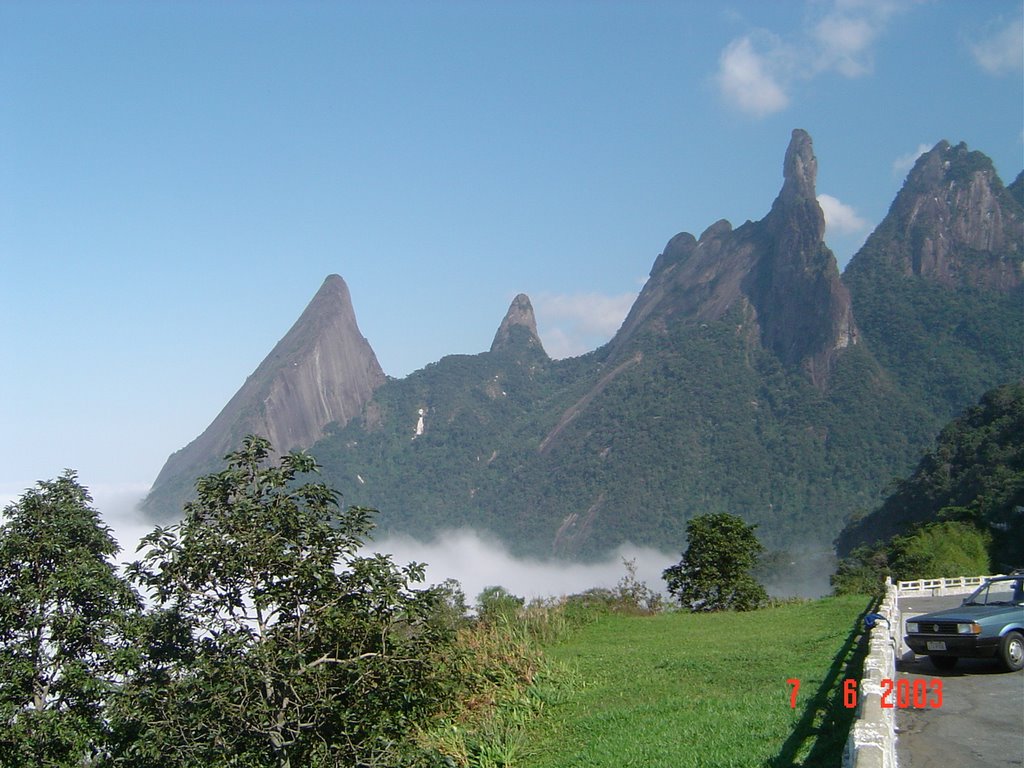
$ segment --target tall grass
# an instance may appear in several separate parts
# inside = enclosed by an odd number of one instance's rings
[[[537,602],[526,608],[497,614],[468,624],[459,630],[454,653],[446,660],[453,682],[458,688],[457,705],[437,719],[433,727],[420,733],[419,742],[424,751],[435,756],[434,764],[454,768],[508,768],[519,765],[528,751],[525,733],[528,725],[541,716],[549,704],[563,701],[572,685],[573,673],[545,656],[541,647],[554,643],[570,629],[597,615],[592,611],[572,611],[562,602]]]
[[[753,612],[704,615],[670,613],[644,617],[609,613],[551,646],[546,654],[553,662],[573,671],[576,677],[570,691],[526,727],[527,750],[514,765],[526,768],[613,768],[729,768],[838,765],[853,714],[841,701],[842,680],[859,676],[864,651],[859,635],[869,598],[854,596],[797,604],[785,604]],[[790,678],[801,680],[795,708],[790,707]]]
[[[866,596],[852,596],[779,604],[755,612],[710,614],[652,613],[613,595],[594,592],[571,599],[496,612],[460,628],[455,652],[446,659],[459,702],[419,735],[427,766],[450,768],[626,768],[772,768],[838,765],[854,711],[842,705],[842,681],[860,675],[863,657],[862,618],[871,603]],[[792,708],[790,679],[800,680],[799,692]]]

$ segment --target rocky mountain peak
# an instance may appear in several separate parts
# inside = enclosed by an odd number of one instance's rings
[[[324,311],[329,313],[338,312],[348,315],[354,320],[354,311],[352,307],[351,298],[347,284],[339,274],[330,274],[325,279],[303,314],[311,311],[315,312]],[[321,308],[319,304],[326,305]]]
[[[1013,185],[1008,189],[1003,186],[990,159],[982,153],[969,150],[966,144],[951,145],[948,141],[940,141],[934,148],[919,157],[886,217],[851,263],[854,270],[887,264],[906,276],[914,276],[950,287],[966,286],[1004,291],[1012,290],[1024,283],[1024,212]]]
[[[535,316],[531,301],[526,294],[520,293],[513,300],[496,333],[490,348],[492,352],[513,348],[527,347],[543,351],[543,347],[538,334]]]
[[[796,200],[816,200],[817,159],[814,154],[812,141],[810,135],[802,129],[794,129],[785,154],[783,171],[784,183],[779,197],[788,202]]]
[[[784,238],[796,236],[801,240],[802,244],[788,243],[783,247],[802,249],[814,242],[823,242],[825,230],[824,215],[817,201],[816,187],[817,163],[810,134],[801,129],[794,129],[786,151],[783,166],[783,185],[765,221],[768,226],[775,229],[777,236]]]
[[[740,308],[751,331],[788,366],[802,367],[816,384],[824,387],[837,352],[859,341],[849,296],[841,281],[834,256],[824,243],[825,221],[815,193],[817,163],[810,135],[798,128],[792,134],[784,159],[782,188],[765,219],[734,228],[724,219],[709,226],[697,240],[686,232],[674,237],[656,261],[650,278],[611,347],[614,352],[627,348],[627,340],[644,327],[663,324],[671,318],[704,323],[721,319],[728,312]]]
[[[355,416],[386,378],[371,347],[359,331],[348,287],[339,275],[329,275],[287,334],[280,340],[201,435],[168,458],[143,506],[153,515],[166,517],[178,513],[196,478],[220,465],[223,455],[238,448],[244,435],[257,434],[268,438],[278,453],[311,447],[324,433],[325,426],[332,423],[345,424]]]
[[[1007,189],[1013,199],[1017,201],[1022,206],[1024,206],[1024,171],[1021,171],[1014,181],[1007,187]]]

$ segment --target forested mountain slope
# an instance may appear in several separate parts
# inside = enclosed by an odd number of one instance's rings
[[[897,485],[893,493],[876,510],[845,528],[837,541],[837,552],[844,557],[860,545],[884,542],[897,535],[904,535],[921,526],[946,520],[965,522],[977,527],[991,542],[991,555],[997,569],[1008,570],[1024,566],[1024,380],[987,392],[977,404],[942,429],[932,449],[925,453],[912,474]]]
[[[379,536],[395,531],[425,537],[449,528],[468,527],[494,534],[519,553],[586,558],[625,542],[681,549],[686,520],[700,513],[731,512],[757,524],[760,539],[773,549],[828,549],[850,515],[878,505],[891,479],[909,472],[942,424],[993,387],[1024,376],[1022,289],[1023,236],[1019,181],[1005,189],[985,155],[943,142],[920,159],[889,213],[842,276],[824,240],[825,228],[815,189],[817,162],[809,135],[796,130],[783,159],[783,187],[763,219],[734,228],[727,220],[713,223],[699,237],[683,232],[670,239],[619,332],[602,348],[578,358],[552,361],[542,348],[528,297],[516,296],[486,353],[446,357],[405,378],[376,385],[357,413],[326,427],[324,437],[310,447],[328,482],[345,494],[345,502],[378,508]]]

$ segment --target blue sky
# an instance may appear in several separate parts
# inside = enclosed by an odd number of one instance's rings
[[[71,466],[98,498],[147,488],[167,457],[201,432],[295,320],[328,273],[339,273],[349,284],[359,324],[388,374],[401,377],[447,354],[484,352],[515,293],[526,292],[534,302],[543,341],[553,356],[578,354],[602,344],[615,331],[664,244],[680,230],[698,234],[721,217],[738,224],[764,216],[781,185],[783,156],[792,128],[805,128],[814,139],[830,244],[842,265],[885,214],[917,153],[944,138],[990,155],[1006,184],[1024,167],[1023,4],[1013,1],[795,0],[784,2],[354,2],[350,3],[16,2],[0,2],[0,316],[4,369],[0,379],[0,501]]]

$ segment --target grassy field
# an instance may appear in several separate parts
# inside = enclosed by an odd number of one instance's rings
[[[770,608],[754,612],[701,615],[670,613],[651,616],[605,615],[548,648],[545,654],[564,670],[570,684],[534,692],[543,702],[541,714],[524,725],[512,764],[526,768],[690,768],[838,766],[854,712],[843,705],[842,684],[846,677],[859,677],[864,650],[861,638],[862,617],[869,606],[868,597],[843,597]],[[800,681],[795,707],[791,707],[791,677]]]

